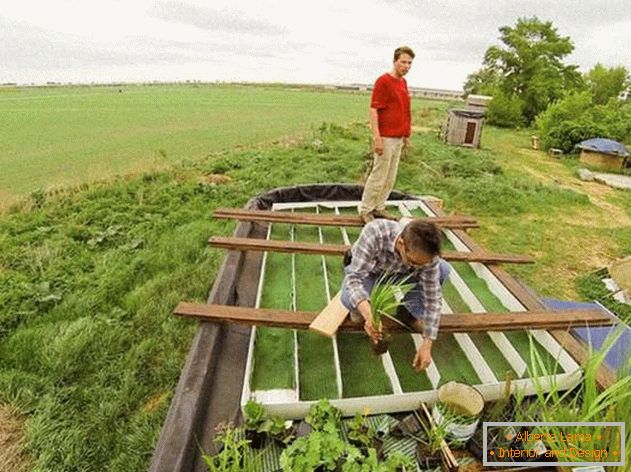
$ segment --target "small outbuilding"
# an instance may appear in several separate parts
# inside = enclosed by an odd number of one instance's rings
[[[485,114],[483,110],[465,109],[451,109],[449,112],[446,125],[443,131],[443,139],[450,144],[478,148],[480,147],[481,137]]]
[[[580,143],[575,147],[580,149],[580,161],[594,167],[607,170],[620,170],[624,168],[628,159],[629,153],[627,149],[623,144],[613,140],[602,138],[593,138]]]

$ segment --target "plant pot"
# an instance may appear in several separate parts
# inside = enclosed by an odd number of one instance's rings
[[[370,341],[372,350],[375,355],[380,355],[385,354],[388,350],[391,339],[391,336],[385,333],[384,332],[382,339],[381,339],[375,343],[375,342]]]
[[[384,443],[384,442],[381,438],[375,437],[374,436],[372,443],[372,447],[376,450],[377,454],[377,457],[382,461],[385,457],[383,449]]]
[[[262,448],[265,444],[267,434],[259,432],[255,430],[247,429],[245,431],[245,438],[250,441],[250,447],[254,449],[258,449]]]
[[[417,435],[418,433],[423,431],[423,428],[415,414],[411,413],[398,422],[399,423],[392,428],[390,432],[391,435],[396,438],[403,438],[410,435]]]
[[[451,420],[447,420],[446,425],[446,431],[449,437],[462,444],[470,440],[478,429],[479,419],[485,404],[482,395],[474,388],[468,385],[452,381],[441,386],[438,390],[438,402],[433,406],[432,415],[435,423],[439,425],[443,423],[446,414],[465,415],[459,417],[460,421],[456,422]]]
[[[416,459],[418,463],[421,467],[421,469],[434,469],[440,466],[442,462],[441,451],[436,451],[432,452],[427,445],[422,443],[418,443],[416,450]]]
[[[384,443],[383,440],[377,437],[373,437],[369,446],[362,441],[356,440],[349,438],[348,441],[350,444],[358,448],[365,457],[369,457],[369,449],[375,449],[378,459],[384,459],[383,447]]]
[[[296,428],[297,427],[293,426],[285,429],[281,434],[273,435],[272,438],[277,444],[284,448],[291,444],[296,437]]]
[[[304,421],[300,421],[295,427],[294,430],[294,434],[296,438],[304,437],[309,435],[313,430],[312,426]]]

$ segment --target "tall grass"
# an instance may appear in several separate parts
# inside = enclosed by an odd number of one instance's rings
[[[600,389],[597,382],[597,371],[603,363],[608,352],[623,332],[619,330],[608,337],[602,348],[597,351],[592,351],[583,366],[584,375],[580,383],[575,389],[562,391],[554,384],[551,389],[544,389],[541,380],[551,375],[536,349],[531,349],[534,382],[537,393],[532,397],[525,397],[519,394],[515,411],[515,422],[624,422],[627,426],[631,420],[631,375],[631,358],[620,371],[618,381],[604,390]],[[576,427],[560,426],[543,426],[536,428],[533,432],[545,435],[547,446],[551,451],[565,451],[571,447],[594,451],[607,450],[609,455],[600,461],[616,462],[620,460],[620,455],[613,455],[614,450],[620,453],[621,441],[628,452],[631,445],[631,432],[627,427],[625,438],[620,437],[618,428],[612,430],[605,426],[580,426]],[[561,455],[556,458],[563,462],[595,461],[593,458],[572,457]],[[576,435],[572,440],[567,440],[568,434]]]

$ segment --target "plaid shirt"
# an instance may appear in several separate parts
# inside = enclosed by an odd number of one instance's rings
[[[417,282],[422,293],[424,310],[424,336],[435,340],[437,336],[441,312],[442,290],[439,279],[439,256],[435,257],[433,261],[419,268],[414,267],[404,264],[398,252],[395,248],[395,242],[405,226],[397,222],[383,219],[377,219],[364,226],[359,238],[352,247],[352,262],[345,269],[350,301],[354,309],[362,300],[369,300],[370,296],[364,287],[362,281],[368,277],[377,278],[384,272],[395,275],[410,276],[410,283]]]

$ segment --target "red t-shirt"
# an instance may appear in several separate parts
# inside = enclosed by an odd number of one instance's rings
[[[383,137],[409,137],[411,129],[410,106],[410,100],[406,82],[404,78],[399,79],[394,77],[391,74],[387,73],[379,77],[375,83],[372,94],[370,107],[378,110],[378,122],[380,135]]]

